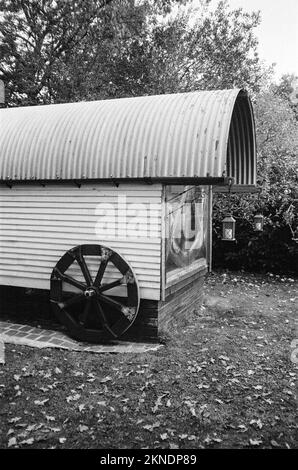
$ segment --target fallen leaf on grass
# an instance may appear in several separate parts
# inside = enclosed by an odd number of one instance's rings
[[[105,383],[111,381],[112,379],[112,378],[108,376],[100,380],[100,383]]]
[[[47,421],[55,421],[55,417],[47,415],[45,417]]]
[[[249,429],[244,425],[239,425],[238,427],[240,431],[238,432],[245,432]]]
[[[223,404],[224,403],[221,399],[215,398],[215,401],[220,404]]]
[[[195,403],[194,403],[189,400],[185,400],[184,402],[185,404],[189,409],[192,415],[192,416],[196,417],[197,416],[196,414],[195,407]]]
[[[149,425],[144,425],[143,428],[151,432],[152,430],[153,432],[153,429],[160,426],[160,422],[156,422],[156,423],[151,424],[153,425],[147,424]]]
[[[10,418],[12,419],[8,420],[8,423],[13,424],[11,423],[15,423],[21,420],[21,417],[13,417],[15,418]]]
[[[84,432],[89,430],[89,427],[85,425],[79,425],[79,432]]]
[[[262,442],[262,440],[258,439],[250,439],[249,442],[251,445],[255,445],[257,446],[261,444]]]
[[[85,373],[78,371],[73,372],[73,375],[76,376],[83,376],[84,374]]]
[[[31,438],[21,441],[20,442],[21,445],[32,445],[34,441],[34,438]]]
[[[106,401],[99,401],[96,403],[100,406],[106,406]]]
[[[199,389],[208,389],[211,387],[209,385],[203,384],[198,384],[197,387]]]
[[[15,437],[13,437],[9,439],[8,443],[8,447],[15,446],[17,445],[17,441]]]
[[[47,402],[49,401],[49,399],[46,399],[42,400],[35,400],[34,403],[35,405],[42,406]]]
[[[159,410],[158,409],[162,404],[162,398],[165,396],[163,395],[162,395],[158,397],[155,403],[154,407],[152,407],[152,412],[155,413]]]
[[[249,424],[251,425],[255,424],[259,429],[262,429],[263,428],[263,424],[260,419],[256,420],[251,420]]]
[[[66,400],[68,403],[72,401],[77,401],[81,396],[80,394],[76,394],[71,396],[66,397]]]
[[[41,424],[35,424],[27,426],[26,431],[26,432],[30,432],[34,430],[37,430],[43,427],[45,425]]]
[[[220,359],[224,361],[229,361],[230,359],[230,358],[226,356],[220,355],[219,358]]]
[[[171,449],[179,449],[179,446],[177,444],[171,443],[169,445],[170,450]]]
[[[293,395],[293,392],[287,389],[283,389],[283,392],[291,396]]]
[[[271,440],[270,442],[273,447],[279,447],[279,445],[275,440]]]

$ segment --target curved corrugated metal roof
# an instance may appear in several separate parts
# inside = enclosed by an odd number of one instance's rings
[[[0,180],[63,180],[149,178],[153,179],[207,177],[234,176],[237,184],[255,184],[255,139],[253,115],[250,101],[246,93],[238,89],[232,89],[128,98],[99,101],[4,109],[0,110],[1,133],[0,138]]]

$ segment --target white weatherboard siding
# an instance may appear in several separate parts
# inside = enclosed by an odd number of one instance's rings
[[[11,189],[5,186],[0,186],[0,284],[5,285],[49,289],[52,269],[63,254],[74,246],[87,243],[107,245],[119,252],[131,265],[137,277],[140,286],[141,298],[160,299],[161,221],[160,211],[161,203],[161,185],[122,184],[117,188],[111,184],[87,183],[79,187],[69,184],[48,185],[44,187],[35,185],[14,185]],[[141,237],[131,237],[135,232],[132,225],[133,217],[137,215],[142,227]],[[145,213],[143,219],[141,212],[134,213],[135,209],[140,210],[143,206],[131,206],[142,203],[148,214],[151,207],[151,232],[149,237],[149,224]],[[95,226],[103,228],[115,229],[114,235],[103,232],[97,236]],[[127,230],[128,238],[119,238],[119,230]],[[126,216],[124,211],[119,214],[119,210],[125,209],[125,205],[131,211]],[[112,279],[116,276],[111,268],[107,276]],[[103,212],[101,208],[107,208],[110,212]],[[110,204],[110,206],[99,206],[99,204]],[[113,209],[116,217],[112,219]]]

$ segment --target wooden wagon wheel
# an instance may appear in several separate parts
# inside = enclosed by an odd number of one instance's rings
[[[100,245],[91,245],[87,244],[77,246],[66,252],[60,259],[52,271],[50,297],[54,311],[59,320],[66,326],[71,336],[81,341],[99,342],[117,338],[127,331],[134,321],[137,315],[140,301],[138,283],[131,267],[120,254],[110,248]],[[117,273],[117,279],[103,283],[103,279],[108,265],[113,265],[113,271]],[[126,296],[118,298],[112,297],[109,291],[118,286],[122,286],[122,290],[126,291]],[[93,259],[93,264],[97,263],[97,273],[92,277],[86,261],[86,257]],[[69,275],[67,271],[75,263],[81,275]],[[74,291],[70,293],[70,288]]]

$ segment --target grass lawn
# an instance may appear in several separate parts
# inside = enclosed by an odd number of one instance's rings
[[[205,304],[195,312],[189,312],[188,324],[183,320],[172,329],[171,333],[163,333],[161,337],[164,346],[157,351],[144,354],[98,354],[63,351],[55,349],[35,349],[24,346],[6,345],[6,365],[0,365],[0,448],[57,448],[135,449],[140,448],[190,449],[209,448],[297,448],[296,399],[296,380],[297,366],[291,360],[291,343],[298,335],[295,323],[297,319],[298,289],[297,280],[269,275],[250,275],[242,273],[214,273],[207,278],[205,290]]]

